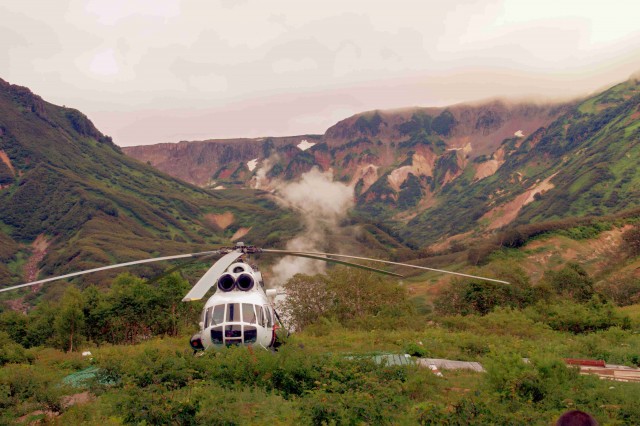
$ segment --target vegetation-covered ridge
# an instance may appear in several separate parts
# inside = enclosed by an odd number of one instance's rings
[[[69,286],[59,301],[44,302],[25,314],[8,310],[0,313],[0,418],[3,423],[28,422],[41,419],[60,424],[166,424],[261,424],[268,421],[283,424],[550,424],[568,409],[579,409],[591,413],[602,424],[633,425],[640,417],[637,405],[640,383],[612,382],[581,374],[562,360],[566,358],[592,359],[634,367],[640,366],[640,282],[637,273],[640,260],[640,227],[632,217],[611,217],[609,222],[558,223],[541,233],[524,229],[503,238],[506,245],[489,253],[476,268],[467,265],[460,270],[508,281],[509,285],[464,278],[441,283],[430,273],[408,276],[402,284],[361,270],[334,268],[325,276],[296,275],[285,286],[289,298],[280,308],[296,331],[278,352],[232,347],[194,357],[188,346],[189,335],[195,330],[200,306],[180,303],[189,282],[174,273],[154,284],[127,274],[119,276],[108,289],[90,286],[82,290]],[[443,358],[481,362],[487,373],[445,370],[440,378],[424,367],[376,364],[371,356],[384,353],[408,353],[415,357]],[[91,358],[78,355],[89,349]]]
[[[612,382],[581,375],[561,358],[594,358],[617,364],[640,365],[640,350],[638,304],[621,310],[589,288],[589,276],[570,264],[566,269],[576,273],[550,273],[545,285],[532,285],[516,265],[499,262],[494,265],[494,275],[510,279],[517,291],[505,293],[505,286],[479,286],[471,280],[457,283],[450,290],[466,299],[464,312],[449,303],[453,294],[445,292],[434,300],[437,311],[422,310],[402,287],[358,271],[354,280],[345,283],[343,269],[333,270],[328,277],[296,277],[287,284],[289,290],[302,289],[295,297],[299,311],[291,312],[299,330],[275,353],[256,348],[232,347],[195,357],[187,348],[189,326],[184,321],[195,314],[171,309],[186,282],[174,275],[154,288],[132,276],[121,276],[109,291],[69,289],[60,303],[39,308],[28,315],[11,312],[0,313],[0,388],[7,390],[0,396],[1,422],[28,422],[45,418],[55,424],[261,424],[272,421],[281,424],[522,424],[547,425],[571,408],[589,412],[602,424],[633,425],[640,416],[637,403],[640,384]],[[413,356],[481,361],[487,373],[443,370],[440,378],[424,367],[375,364],[371,356],[383,353],[409,353]],[[68,348],[75,337],[75,350],[91,350],[90,358],[52,348]],[[64,377],[82,371],[87,379],[70,381]],[[379,289],[385,288],[392,298],[379,297]],[[304,290],[311,283],[317,291],[314,295]],[[162,307],[148,309],[160,300]],[[319,299],[327,303],[303,303]]]
[[[79,111],[50,104],[28,90],[0,80],[0,243],[0,282],[3,286],[37,278],[38,269],[47,275],[166,254],[189,252],[228,242],[240,227],[250,227],[258,218],[270,231],[256,230],[247,235],[256,243],[266,243],[268,233],[282,231],[286,236],[289,229],[297,229],[297,221],[256,191],[242,191],[236,194],[212,193],[180,181],[126,156]],[[221,228],[209,217],[224,213],[234,214],[234,224]]]
[[[251,141],[205,141],[132,148],[127,152],[168,172],[167,157],[209,172],[197,184],[230,187],[276,188],[281,182],[297,178],[314,167],[332,171],[335,179],[353,186],[357,203],[352,217],[379,228],[396,240],[387,247],[399,244],[415,248],[451,243],[448,238],[470,233],[482,235],[511,224],[523,224],[586,215],[603,215],[639,207],[640,173],[635,161],[640,155],[640,82],[636,79],[631,79],[596,95],[571,103],[545,105],[497,101],[444,108],[416,108],[399,111],[371,111],[350,117],[329,128],[321,137],[262,138]],[[214,159],[204,153],[208,145],[210,150],[224,151]],[[256,167],[252,171],[248,167],[250,161]],[[301,140],[308,142],[302,150]]]
[[[640,200],[640,170],[633,159],[640,156],[640,81],[630,80],[577,105],[548,126],[539,130],[523,140],[515,138],[505,140],[501,148],[505,153],[504,162],[492,176],[477,181],[469,174],[460,177],[443,188],[442,194],[437,205],[414,218],[402,232],[405,237],[431,240],[444,234],[453,235],[484,228],[491,230],[510,223],[527,224],[544,220],[590,215],[601,215],[638,207]]]

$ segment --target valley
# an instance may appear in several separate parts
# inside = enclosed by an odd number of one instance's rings
[[[283,286],[292,295],[279,305],[297,331],[277,353],[237,346],[194,357],[187,344],[200,319],[200,304],[179,302],[205,269],[196,263],[152,283],[146,279],[168,269],[168,263],[106,273],[2,295],[0,309],[0,388],[9,390],[0,399],[0,422],[71,424],[254,422],[299,423],[396,423],[547,424],[577,404],[605,423],[632,424],[637,417],[637,383],[609,382],[581,374],[563,360],[570,357],[638,368],[640,317],[640,201],[638,167],[640,85],[633,79],[587,99],[556,105],[511,104],[499,101],[450,107],[367,112],[343,120],[320,135],[164,144],[120,149],[78,110],[52,105],[25,88],[0,82],[0,278],[2,286],[82,269],[162,255],[207,250],[242,240],[268,248],[329,251],[376,257],[509,281],[509,285],[392,267],[403,279],[380,278],[357,270],[259,258],[267,284]],[[488,372],[443,370],[441,377],[426,369],[375,364],[374,357],[407,353],[415,359],[442,358],[482,362]],[[295,292],[295,285],[316,285],[315,292]],[[68,381],[89,374],[87,381]]]
[[[417,108],[394,111],[371,111],[348,118],[327,129],[324,135],[244,140],[215,140],[123,148],[126,154],[201,186],[212,188],[257,188],[275,191],[282,183],[296,180],[313,168],[332,172],[335,179],[353,187],[356,204],[352,217],[381,227],[401,244],[413,248],[440,247],[463,235],[485,236],[504,226],[576,216],[609,214],[636,207],[640,198],[640,179],[634,159],[640,155],[638,121],[640,102],[640,86],[637,80],[631,79],[594,96],[571,103],[545,105],[512,103],[501,101],[437,108]]]

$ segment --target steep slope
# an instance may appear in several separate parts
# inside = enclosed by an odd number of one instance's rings
[[[350,117],[329,128],[322,137],[303,137],[257,140],[186,142],[128,149],[128,153],[142,159],[151,158],[151,163],[170,173],[175,173],[157,158],[173,158],[187,169],[196,168],[203,174],[197,183],[226,187],[277,188],[282,181],[295,179],[313,167],[332,171],[335,178],[354,187],[357,203],[355,217],[375,225],[403,243],[415,247],[446,243],[449,237],[475,232],[480,235],[511,224],[590,214],[600,215],[631,208],[639,204],[638,140],[640,121],[637,81],[632,79],[597,95],[579,102],[549,105],[496,101],[443,108],[417,108],[393,111],[371,111]],[[204,151],[219,153],[216,160],[203,156]],[[263,149],[267,141],[271,149]]]
[[[296,228],[297,222],[280,210],[269,200],[257,197],[255,192],[242,195],[213,194],[170,177],[125,155],[79,111],[49,104],[23,87],[15,86],[0,80],[0,247],[0,276],[4,285],[21,280],[35,278],[40,267],[45,275],[157,255],[185,252],[227,242],[238,228],[251,226],[259,218],[262,223],[276,229]],[[209,221],[210,214],[233,213],[233,225],[223,228]],[[256,230],[253,236],[264,241],[264,231]]]
[[[312,135],[302,136],[248,139],[215,140],[196,142],[165,143],[147,146],[124,147],[123,151],[128,155],[153,166],[173,176],[194,184],[202,186],[209,184],[220,175],[224,178],[230,176],[236,169],[244,164],[247,172],[251,172],[245,164],[253,160],[268,158],[276,150],[285,146],[298,144],[302,140],[315,140],[319,136]],[[230,171],[225,175],[226,170]]]
[[[444,187],[438,205],[414,218],[402,232],[405,238],[431,241],[444,235],[453,235],[473,230],[492,230],[511,223],[526,223],[555,218],[613,213],[640,205],[640,170],[636,164],[640,154],[640,83],[631,79],[576,105],[548,126],[540,129],[528,137],[506,139],[491,158],[501,157],[503,163],[493,175],[478,181],[472,173],[466,173]]]

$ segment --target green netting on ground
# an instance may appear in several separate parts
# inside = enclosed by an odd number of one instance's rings
[[[63,383],[76,387],[86,387],[88,384],[88,382],[96,378],[100,368],[93,366],[87,368],[74,373],[67,376],[63,379]]]
[[[376,355],[367,355],[349,356],[345,358],[350,359],[369,359],[373,360],[377,364],[383,364],[388,366],[392,366],[411,365],[415,363],[413,359],[407,354],[378,354]]]

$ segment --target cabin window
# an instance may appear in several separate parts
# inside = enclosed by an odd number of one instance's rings
[[[231,304],[227,304],[227,310],[226,321],[228,322],[241,321],[241,316],[240,312],[239,303],[229,303]]]
[[[213,307],[212,325],[216,325],[220,324],[224,321],[225,305],[223,304],[221,305],[216,305],[214,309]]]
[[[243,303],[242,308],[243,322],[253,324],[257,323],[256,322],[256,314],[254,310],[254,306],[253,304]]]
[[[220,326],[212,328],[211,331],[211,339],[213,344],[223,344],[223,331],[221,326]]]
[[[266,325],[269,329],[270,328],[273,326],[271,310],[269,307],[269,306],[264,305],[264,309],[266,316]]]
[[[226,325],[224,330],[225,338],[225,344],[229,345],[234,344],[242,344],[242,325],[238,324],[234,325]]]
[[[257,311],[258,324],[263,327],[264,327],[264,321],[263,310],[262,306],[256,305]]]
[[[257,340],[257,330],[255,326],[244,326],[244,342],[247,343],[255,343]]]
[[[212,307],[210,307],[206,310],[204,320],[204,326],[205,328],[209,326],[209,321],[211,317]]]

